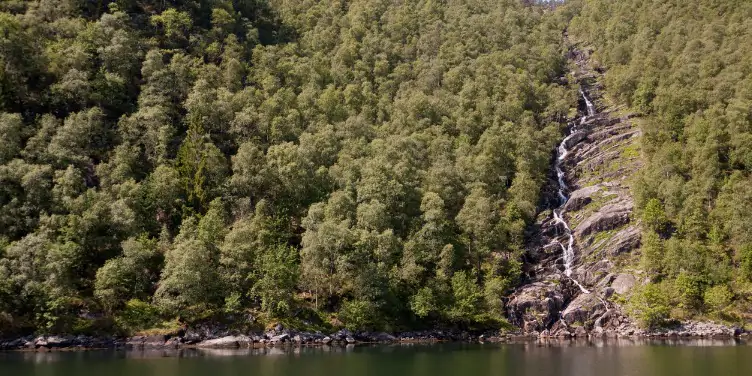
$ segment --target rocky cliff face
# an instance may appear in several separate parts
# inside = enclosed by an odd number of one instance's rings
[[[634,203],[628,186],[631,177],[640,167],[638,139],[640,132],[631,115],[620,115],[602,100],[596,72],[588,67],[588,54],[575,49],[570,54],[573,62],[574,76],[596,110],[588,116],[585,99],[581,99],[581,117],[571,120],[570,135],[562,145],[566,152],[558,164],[562,171],[566,197],[564,205],[556,199],[559,183],[554,175],[551,180],[550,198],[545,202],[530,236],[526,257],[526,281],[513,295],[506,306],[510,321],[529,334],[567,337],[571,336],[631,334],[636,330],[615,300],[617,296],[627,294],[642,278],[635,273],[621,272],[619,265],[640,243],[640,230],[632,214]],[[568,243],[569,236],[564,224],[554,218],[554,209],[566,222],[574,238],[574,258],[570,265],[570,276],[565,271],[564,251]]]

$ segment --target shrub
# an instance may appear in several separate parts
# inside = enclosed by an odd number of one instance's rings
[[[668,296],[666,293],[666,286],[662,284],[651,284],[636,288],[628,302],[627,307],[630,316],[636,318],[641,326],[645,328],[654,328],[662,326],[666,324],[669,318],[670,309]]]
[[[160,322],[160,317],[157,308],[148,303],[136,299],[132,299],[125,303],[125,308],[120,312],[116,318],[116,323],[122,328],[129,331],[135,331],[152,327],[156,325]]]
[[[377,320],[379,312],[378,307],[372,302],[364,300],[351,300],[343,303],[339,313],[339,318],[345,325],[348,330],[361,330],[374,329],[377,325]]]
[[[719,312],[730,305],[733,298],[733,294],[730,290],[727,285],[718,285],[710,288],[706,290],[704,294],[704,298],[705,306],[712,312]]]
[[[433,291],[428,287],[424,287],[417,292],[410,300],[410,307],[413,312],[419,317],[424,318],[435,312],[437,309],[436,300]]]
[[[678,294],[679,304],[682,308],[691,309],[695,309],[700,307],[702,301],[703,291],[702,281],[697,277],[684,272],[681,272],[676,278],[674,285]]]

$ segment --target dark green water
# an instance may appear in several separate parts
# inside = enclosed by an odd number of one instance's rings
[[[19,353],[0,353],[0,376],[44,375],[49,376],[169,376],[304,375],[308,376],[357,375],[373,375],[396,376],[400,375],[433,376],[466,375],[575,375],[580,376],[643,375],[752,375],[752,345],[724,342],[705,341],[681,344],[639,344],[623,342],[617,344],[569,343],[542,344],[538,343],[479,345],[429,345],[334,348],[311,348],[283,350],[189,350],[166,352],[162,351]]]

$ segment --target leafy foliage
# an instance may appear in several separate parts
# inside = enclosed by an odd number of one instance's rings
[[[549,167],[550,153],[577,93],[557,79],[565,74],[561,34],[566,22],[561,14],[512,0],[443,2],[363,0],[351,1],[133,1],[31,0],[0,3],[0,240],[0,328],[66,332],[76,325],[76,318],[90,314],[112,317],[123,329],[136,330],[163,322],[191,322],[224,312],[264,311],[267,316],[291,316],[303,311],[334,315],[349,327],[499,324],[501,299],[519,277],[524,228],[532,219]]]

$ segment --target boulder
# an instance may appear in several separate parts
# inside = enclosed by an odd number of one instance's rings
[[[172,337],[166,341],[164,345],[165,347],[170,348],[178,348],[182,343],[182,338],[178,337]]]
[[[154,335],[152,336],[148,336],[144,337],[143,345],[147,347],[158,347],[163,346],[169,337],[164,335]]]
[[[624,273],[618,274],[611,284],[611,289],[612,287],[615,293],[623,295],[627,293],[634,287],[637,282],[636,277],[631,274]]]
[[[33,343],[35,347],[46,347],[47,345],[47,341],[46,337],[42,336],[41,336],[34,339]]]
[[[286,342],[288,342],[290,338],[289,334],[285,333],[282,334],[274,336],[270,339],[270,343],[274,344],[278,344]]]
[[[47,344],[46,347],[51,348],[62,348],[67,347],[73,344],[73,338],[69,337],[51,336],[46,339]]]
[[[387,333],[381,332],[379,333],[375,333],[372,337],[373,342],[385,342],[383,343],[391,342],[395,342],[396,338],[392,335]]]
[[[241,338],[234,336],[226,336],[218,338],[207,340],[201,342],[196,345],[197,347],[210,348],[236,348],[240,346],[240,342]],[[246,343],[248,340],[242,339]]]
[[[584,325],[591,325],[597,318],[606,312],[607,308],[595,293],[586,294],[582,293],[573,300],[562,313],[562,319],[569,325],[577,324],[581,326]]]
[[[0,350],[14,350],[22,348],[26,344],[26,340],[22,338],[16,338],[18,339],[11,340],[4,342],[0,342]]]
[[[549,336],[559,338],[568,338],[572,336],[570,329],[562,320],[557,320],[551,327],[549,331]]]
[[[574,336],[579,338],[583,338],[588,336],[588,333],[584,326],[578,326],[575,328],[574,335]]]
[[[163,347],[168,337],[163,335],[154,335],[152,336],[136,336],[130,337],[126,339],[126,345],[134,347]]]
[[[549,327],[558,317],[558,314],[564,305],[565,298],[559,282],[547,281],[549,282],[537,282],[524,286],[516,292],[507,305],[510,321],[527,333],[534,331],[542,331]]]
[[[202,341],[202,335],[199,333],[195,331],[187,331],[183,336],[182,338],[182,342],[189,345],[193,345],[198,343]]]
[[[579,282],[588,286],[598,285],[604,278],[608,278],[609,272],[613,266],[613,263],[607,259],[601,259],[599,261],[585,264],[575,270],[575,276]]]

